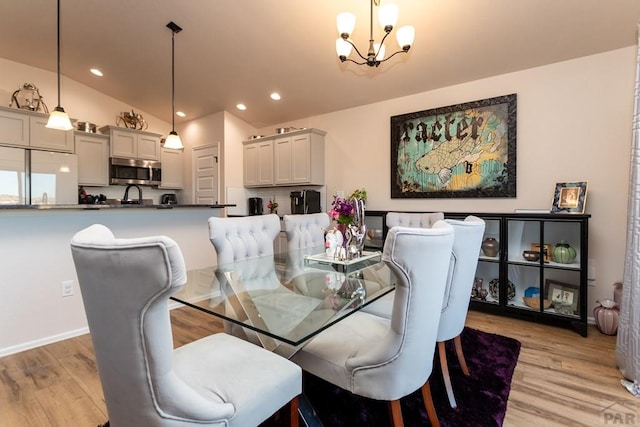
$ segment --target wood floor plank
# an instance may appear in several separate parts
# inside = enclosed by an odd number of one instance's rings
[[[595,327],[590,326],[587,339],[569,330],[470,311],[466,325],[486,332],[499,334],[519,340],[522,344],[520,356],[513,377],[504,427],[538,426],[547,427],[571,426],[582,427],[614,425],[614,416],[620,416],[616,425],[623,425],[626,416],[632,416],[636,426],[640,424],[640,400],[628,393],[620,384],[621,375],[615,364],[615,348],[616,338],[599,333]],[[0,427],[83,426],[94,426],[107,420],[107,415],[95,361],[90,334],[20,353],[0,358]],[[222,323],[209,315],[184,306],[171,312],[175,347],[223,330]]]

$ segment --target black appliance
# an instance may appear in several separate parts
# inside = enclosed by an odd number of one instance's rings
[[[290,193],[291,203],[291,214],[308,214],[321,212],[320,203],[320,192],[313,190],[303,190],[301,191],[295,191]]]
[[[250,216],[257,215],[262,215],[263,213],[263,202],[262,198],[256,197],[251,197],[248,199],[249,205],[249,214]]]
[[[163,194],[161,197],[161,204],[167,204],[172,205],[177,204],[177,198],[175,194],[167,193],[168,194]]]
[[[125,185],[131,184],[156,186],[161,184],[161,163],[158,161],[154,161],[134,159],[110,158],[110,183]]]

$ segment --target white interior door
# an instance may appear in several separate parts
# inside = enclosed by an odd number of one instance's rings
[[[196,204],[217,204],[219,199],[218,194],[219,182],[218,159],[218,145],[206,146],[193,148],[192,157],[193,164],[194,200]]]

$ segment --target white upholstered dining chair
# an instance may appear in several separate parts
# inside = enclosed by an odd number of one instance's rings
[[[314,214],[284,215],[283,220],[284,228],[287,239],[289,252],[296,250],[319,246],[324,246],[325,232],[330,226],[330,219],[327,213],[316,213]]]
[[[464,374],[469,375],[461,344],[460,335],[463,331],[469,307],[470,297],[475,275],[485,223],[483,219],[473,216],[468,216],[464,221],[448,219],[444,220],[455,228],[455,237],[450,264],[450,273],[441,311],[441,318],[437,337],[440,365],[450,406],[455,408],[457,406],[449,374],[448,365],[445,349],[445,342],[453,340],[458,360]],[[393,302],[393,292],[363,309],[366,311],[384,317],[390,317],[391,309]]]
[[[295,292],[283,285],[276,271],[274,260],[274,241],[281,229],[280,220],[276,214],[228,218],[212,217],[208,220],[210,239],[216,251],[219,266],[234,262],[239,264],[232,268],[238,284],[252,294],[252,302],[259,306],[254,314],[226,304],[230,314],[254,324],[259,321],[260,327],[268,329],[276,335],[284,334],[297,324],[299,320],[309,315],[323,301],[311,295]],[[243,339],[277,352],[289,352],[287,347],[264,335],[226,320],[222,322],[226,332]],[[297,312],[298,319],[283,316],[276,306],[283,304],[299,307]],[[224,273],[218,270],[217,274],[218,280],[223,287],[229,285]],[[255,262],[245,263],[241,262],[252,258]],[[261,290],[266,290],[265,295],[261,295]]]
[[[291,359],[306,371],[355,394],[374,399],[388,401],[394,426],[403,425],[399,399],[421,388],[425,404],[432,425],[439,425],[433,404],[428,379],[431,374],[441,308],[447,280],[454,236],[454,228],[440,220],[430,229],[395,227],[390,230],[384,245],[383,261],[396,274],[397,282],[391,317],[386,318],[360,311],[354,313],[316,336],[297,352]]]
[[[480,218],[473,216],[467,216],[464,221],[448,219],[444,220],[455,228],[455,238],[453,248],[451,277],[443,302],[437,340],[440,365],[450,405],[453,409],[457,406],[449,374],[448,365],[444,344],[448,341],[453,340],[458,360],[464,374],[468,376],[469,372],[462,348],[460,336],[464,328],[470,302],[471,290],[473,286],[483,236],[485,228],[485,222]]]
[[[108,228],[101,225],[94,225],[77,233],[70,243],[82,295],[111,427],[148,426],[256,426],[284,406],[289,406],[288,420],[294,425],[298,424],[297,397],[301,392],[301,372],[299,367],[284,358],[225,333],[215,334],[174,349],[167,298],[182,287],[186,280],[185,265],[180,247],[168,237],[158,236],[128,239],[117,239]]]

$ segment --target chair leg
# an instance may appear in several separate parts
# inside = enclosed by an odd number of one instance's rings
[[[287,425],[291,427],[299,427],[299,408],[298,397],[296,396],[285,406],[288,410],[288,416],[289,422]]]
[[[466,362],[462,348],[460,334],[453,339],[454,341],[457,357],[462,370],[465,376],[469,376],[470,374]]]
[[[403,419],[401,409],[400,400],[394,400],[388,402],[389,410],[391,425],[393,427],[403,427]]]
[[[445,341],[439,341],[438,345],[440,364],[441,369],[444,382],[450,406],[453,408],[457,408],[457,405],[453,391],[450,377],[448,368],[448,364],[446,356]]]
[[[422,393],[425,406],[428,416],[430,422],[432,427],[440,427],[440,425],[433,402],[429,381],[427,381],[422,387]]]

